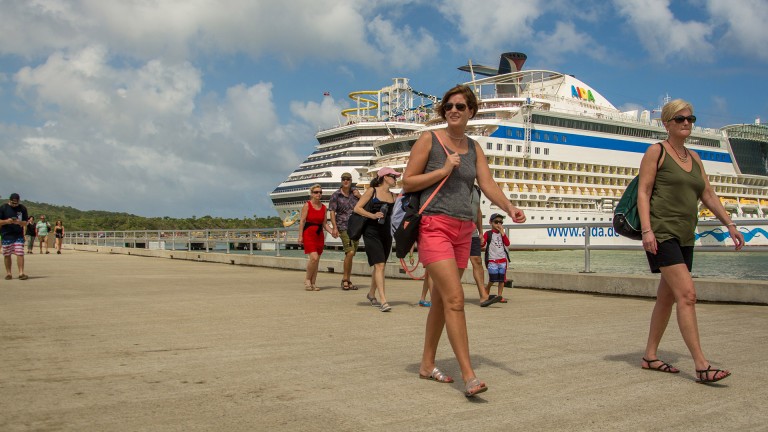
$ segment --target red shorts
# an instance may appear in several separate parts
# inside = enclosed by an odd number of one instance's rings
[[[445,215],[426,215],[422,217],[419,229],[418,249],[419,261],[425,266],[432,263],[448,259],[455,259],[458,268],[463,269],[467,268],[470,251],[472,231],[476,228],[474,221],[468,220],[464,221]]]

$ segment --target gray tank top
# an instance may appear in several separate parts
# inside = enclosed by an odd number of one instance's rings
[[[477,158],[475,141],[468,137],[468,153],[460,155],[460,165],[452,171],[448,179],[424,211],[424,214],[431,215],[443,214],[462,220],[472,220],[473,214],[471,195],[476,177],[476,164]],[[446,160],[446,154],[436,135],[432,131],[432,147],[429,154],[429,158],[425,170],[425,174],[442,168]],[[440,181],[422,191],[420,198],[420,207],[425,202],[442,181]]]

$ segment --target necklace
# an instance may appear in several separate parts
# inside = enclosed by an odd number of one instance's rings
[[[688,159],[689,154],[687,149],[684,145],[683,147],[684,151],[682,156],[680,156],[680,155],[676,148],[668,141],[667,142],[673,150],[675,152],[676,156],[681,163],[686,163]]]
[[[461,135],[460,137],[455,137],[450,134],[446,128],[445,131],[445,132],[447,136],[452,139],[457,141],[462,140],[464,139],[465,135]]]

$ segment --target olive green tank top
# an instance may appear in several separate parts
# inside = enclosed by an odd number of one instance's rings
[[[675,238],[679,241],[681,246],[694,246],[695,230],[698,220],[698,203],[705,185],[699,164],[693,159],[691,172],[686,172],[667,154],[657,172],[650,203],[651,227],[658,242],[661,242]]]

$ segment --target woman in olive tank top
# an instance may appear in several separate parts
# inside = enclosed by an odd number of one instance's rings
[[[651,271],[661,274],[655,306],[651,318],[648,341],[640,366],[644,369],[677,374],[679,369],[657,358],[657,350],[671,315],[672,308],[676,303],[676,314],[679,328],[694,361],[697,382],[710,384],[730,376],[730,371],[713,368],[704,355],[701,347],[695,308],[696,294],[691,272],[699,199],[726,227],[738,251],[744,244],[744,239],[707,180],[703,165],[698,154],[685,147],[685,141],[690,135],[696,118],[690,103],[678,99],[669,102],[662,109],[661,118],[669,137],[659,145],[650,145],[641,161],[638,194],[638,212],[641,220],[642,240]]]

